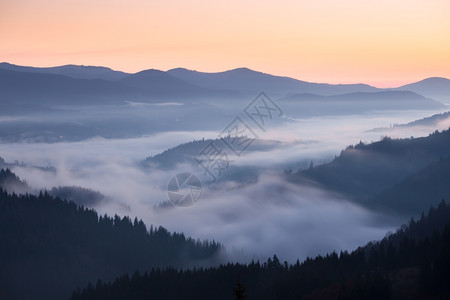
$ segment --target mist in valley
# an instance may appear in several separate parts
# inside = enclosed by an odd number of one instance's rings
[[[111,106],[104,109],[88,107],[61,108],[55,113],[0,118],[1,129],[16,128],[16,124],[39,130],[12,142],[5,138],[0,147],[0,156],[8,162],[19,161],[11,169],[35,190],[66,186],[78,186],[100,192],[109,200],[91,204],[100,214],[140,217],[147,225],[162,225],[170,231],[182,232],[195,238],[214,240],[225,244],[227,260],[247,262],[252,259],[264,259],[276,253],[282,259],[290,262],[333,251],[351,250],[370,241],[379,239],[408,220],[366,209],[340,194],[326,190],[313,183],[294,184],[285,180],[283,174],[288,170],[293,172],[330,161],[349,145],[380,140],[384,136],[403,138],[425,136],[437,129],[448,129],[448,121],[435,126],[397,127],[393,124],[403,124],[432,115],[434,111],[374,111],[363,114],[300,117],[293,111],[286,111],[280,119],[263,131],[254,128],[259,140],[283,142],[278,147],[258,149],[250,146],[239,156],[233,157],[229,169],[212,184],[199,166],[184,161],[176,162],[172,168],[142,167],[142,161],[177,145],[195,140],[215,139],[234,117],[242,115],[242,102],[227,107],[184,104],[143,104],[129,103],[123,106]],[[202,196],[197,203],[187,208],[170,205],[157,209],[161,203],[168,203],[167,184],[173,176],[184,171],[199,176],[203,184]],[[248,170],[253,170],[245,180],[228,175],[234,173],[243,174]],[[60,124],[73,124],[72,132],[62,128]],[[40,138],[46,134],[57,138],[50,141]],[[40,131],[39,126],[49,128]],[[52,167],[47,169],[33,167]]]

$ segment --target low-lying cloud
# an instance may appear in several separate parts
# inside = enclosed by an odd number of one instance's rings
[[[388,116],[338,117],[292,120],[282,128],[271,128],[259,138],[287,141],[286,147],[263,151],[248,151],[233,163],[238,167],[256,166],[266,170],[259,173],[251,183],[231,182],[221,178],[216,184],[204,185],[203,196],[195,205],[185,208],[175,207],[155,210],[154,206],[168,200],[167,185],[171,177],[179,172],[202,173],[201,169],[190,164],[178,165],[174,170],[144,169],[138,166],[144,158],[159,153],[180,143],[202,138],[215,138],[218,133],[211,131],[183,132],[165,132],[139,138],[116,140],[98,138],[80,142],[47,144],[43,143],[12,143],[0,145],[0,155],[7,161],[21,160],[30,165],[53,166],[57,171],[51,172],[25,166],[16,166],[12,170],[34,188],[51,188],[57,186],[79,186],[99,191],[112,200],[94,208],[101,214],[138,216],[148,224],[161,225],[172,231],[182,232],[195,238],[215,240],[225,245],[232,260],[264,259],[276,253],[281,259],[291,261],[336,250],[350,250],[369,241],[383,237],[386,232],[401,224],[405,220],[392,220],[369,211],[348,201],[340,195],[321,190],[313,185],[297,185],[284,181],[280,175],[283,170],[274,170],[273,166],[282,163],[287,165],[304,160],[326,160],[338,155],[345,145],[380,139],[381,132],[366,132],[371,128],[387,126],[399,120],[399,115]],[[424,114],[402,116],[404,121],[412,121]],[[398,137],[409,136],[409,132],[397,132]],[[429,134],[425,132],[416,132],[415,136]]]

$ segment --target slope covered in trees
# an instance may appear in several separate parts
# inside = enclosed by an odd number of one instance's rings
[[[186,163],[196,166],[198,165],[194,158],[201,156],[201,152],[209,145],[213,143],[218,147],[225,149],[228,149],[226,143],[220,137],[215,139],[208,139],[196,140],[178,145],[154,156],[149,157],[142,163],[144,167],[153,167],[165,169],[174,168],[177,164]],[[254,152],[260,152],[269,151],[279,149],[283,149],[283,147],[295,146],[298,142],[283,142],[275,140],[260,139],[242,136],[231,142],[238,144],[242,143],[244,144],[249,143],[249,147],[244,150],[249,153]],[[224,152],[226,151],[229,156],[235,157],[231,151],[223,150]]]
[[[82,205],[91,208],[95,207],[97,205],[108,201],[107,197],[99,192],[77,186],[57,186],[46,192],[51,196],[58,197],[64,200],[71,201],[78,205]],[[39,190],[31,188],[26,181],[21,180],[20,178],[8,169],[1,168],[0,171],[0,188],[2,188],[9,193],[24,194],[28,193],[38,195]],[[1,157],[0,162],[1,164]]]
[[[171,233],[161,227],[148,230],[143,222],[136,219],[132,220],[127,217],[118,217],[98,216],[96,212],[41,192],[38,196],[9,194],[0,187],[0,299],[67,299],[75,287],[86,285],[88,281],[100,279],[109,281],[122,274],[138,270],[142,272],[150,270],[155,267],[186,267],[203,264],[207,265],[214,264],[219,257],[222,246],[216,242],[196,241],[181,234]]]
[[[291,265],[281,262],[275,255],[264,263],[254,262],[247,264],[228,264],[215,268],[187,270],[163,269],[156,269],[144,274],[138,272],[120,277],[110,284],[99,281],[73,293],[71,300],[105,299],[242,299],[311,299],[442,299],[450,297],[450,207],[443,200],[437,209],[431,208],[427,217],[423,216],[419,221],[411,220],[409,226],[403,226],[394,234],[388,236],[379,242],[371,243],[352,252],[331,253]]]
[[[359,202],[367,201],[371,197],[390,187],[442,157],[450,157],[450,129],[442,132],[435,132],[426,137],[406,139],[393,139],[386,137],[379,141],[368,144],[360,143],[355,146],[350,146],[337,157],[332,162],[302,171],[289,178],[294,182],[311,181],[317,182],[328,189],[346,194]]]
[[[77,205],[81,205],[89,207],[92,207],[99,204],[103,202],[107,202],[106,196],[102,194],[98,191],[95,191],[77,186],[60,186],[58,187],[54,187],[48,192],[50,195],[76,203]]]
[[[8,169],[3,169],[3,167],[0,171],[0,188],[2,188],[11,192],[20,193],[30,193],[32,190],[25,181],[23,181],[17,176]],[[0,159],[0,164],[1,162],[1,157]]]
[[[439,199],[450,199],[450,157],[443,158],[431,164],[415,173],[409,176],[405,179],[371,198],[367,204],[370,208],[382,209],[386,209],[406,217],[410,216],[417,215],[422,211],[426,210],[432,205],[436,205]]]

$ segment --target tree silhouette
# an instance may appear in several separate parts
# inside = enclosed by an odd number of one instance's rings
[[[236,284],[236,286],[233,290],[233,294],[236,298],[238,300],[243,300],[247,299],[247,296],[245,294],[246,290],[243,286],[239,280]]]
[[[430,209],[429,214],[417,221],[411,220],[409,226],[402,226],[397,232],[386,237],[378,242],[372,242],[349,253],[345,251],[309,258],[302,262],[298,261],[294,265],[282,264],[276,255],[262,263],[253,261],[249,264],[230,263],[210,268],[196,268],[188,270],[164,269],[157,269],[148,274],[133,276],[131,279],[126,275],[91,291],[93,286],[75,291],[72,300],[123,300],[132,298],[137,300],[152,299],[208,299],[229,300],[231,296],[236,299],[344,299],[390,299],[399,295],[407,295],[415,299],[448,299],[450,288],[448,282],[450,274],[450,206],[443,201],[436,209]],[[406,270],[412,270],[411,275],[399,277],[401,281],[392,274],[402,274]],[[232,296],[230,292],[230,286],[234,286]]]

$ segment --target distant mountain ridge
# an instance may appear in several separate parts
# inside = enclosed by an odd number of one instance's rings
[[[228,89],[253,91],[256,88],[259,92],[263,86],[275,93],[279,91],[288,91],[292,94],[297,93],[308,93],[326,96],[359,92],[372,92],[386,90],[405,90],[433,98],[430,94],[441,95],[441,94],[450,95],[450,80],[442,77],[432,77],[391,89],[381,89],[364,83],[350,84],[339,84],[317,83],[305,81],[285,76],[279,76],[257,71],[244,67],[218,72],[202,72],[179,67],[163,72],[171,75],[193,85],[215,89]],[[2,62],[0,65],[0,69],[23,72],[51,74],[62,75],[78,79],[100,79],[114,81],[120,80],[128,76],[137,74],[148,71],[160,71],[154,69],[147,69],[134,73],[130,73],[113,70],[111,68],[100,66],[95,66],[75,65],[71,64],[52,67],[39,67],[23,66]]]
[[[72,65],[67,65],[52,67],[35,67],[21,66],[8,63],[4,62],[0,64],[0,69],[23,72],[38,73],[61,75],[68,76],[77,79],[89,79],[118,80],[125,77],[130,74],[120,71],[116,71],[106,67],[96,66]]]
[[[445,103],[450,104],[450,80],[446,78],[440,77],[432,77],[413,83],[408,84],[397,88],[397,90],[408,90],[434,99]]]
[[[262,90],[269,91],[276,95],[283,95],[301,92],[312,93],[322,95],[328,95],[348,93],[357,91],[366,92],[370,92],[377,91],[377,88],[364,84],[342,84],[336,85],[320,83],[314,83],[303,81],[288,77],[278,76],[256,71],[246,68],[239,68],[222,72],[210,73],[194,71],[181,68],[177,68],[167,71],[167,72],[187,82],[201,86],[222,89],[233,89],[238,90],[246,94],[254,94]]]
[[[13,71],[0,68],[0,104],[33,104],[37,105],[50,104],[79,104],[106,103],[117,102],[128,97],[143,97],[143,91],[125,86],[112,81],[100,79],[75,79],[69,76],[52,74],[43,74],[32,72]]]
[[[307,93],[296,94],[291,96],[279,99],[279,103],[289,111],[296,111],[303,115],[339,115],[364,113],[370,111],[393,110],[417,110],[440,109],[446,109],[445,105],[437,101],[409,91],[393,90],[387,91],[365,92],[357,92],[346,94],[324,96]]]
[[[239,95],[239,94],[230,90],[218,89],[215,90],[208,87],[199,86],[188,82],[170,74],[170,73],[154,69],[150,69],[126,76],[117,81],[117,82],[129,87],[146,91],[153,96],[157,96],[161,99],[184,98],[188,97],[197,98],[202,98],[210,96],[213,97],[229,97],[234,98]]]
[[[428,98],[438,94],[450,97],[450,80],[443,78],[431,78],[395,89],[386,90],[363,84],[332,84],[307,82],[288,77],[277,76],[244,68],[239,68],[222,72],[210,73],[193,71],[181,68],[172,69],[167,72],[151,69],[131,74],[102,67],[69,65],[46,68],[39,68],[19,66],[7,63],[0,63],[0,111],[5,113],[23,110],[23,105],[35,105],[37,110],[39,105],[75,105],[123,103],[127,101],[137,101],[150,103],[160,101],[181,101],[185,103],[200,100],[206,103],[248,99],[264,91],[273,98],[285,101],[306,102],[307,106],[314,102],[315,107],[301,107],[302,112],[310,111],[314,114],[325,106],[339,102],[351,102],[351,106],[342,107],[360,114],[362,106],[366,109],[406,109],[434,109],[444,107],[438,102]],[[336,107],[328,108],[331,112],[337,111]]]

